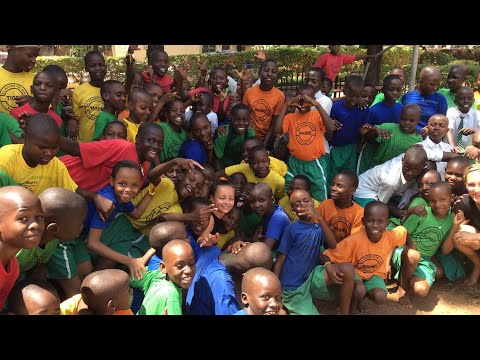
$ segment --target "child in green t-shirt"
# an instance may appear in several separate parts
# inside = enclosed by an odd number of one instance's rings
[[[100,140],[106,125],[116,120],[117,120],[117,114],[125,109],[126,91],[122,83],[116,80],[107,80],[100,86],[100,93],[104,103],[104,107],[97,117],[95,123],[93,138],[93,140]]]
[[[399,303],[408,308],[412,308],[411,294],[421,297],[425,297],[428,293],[435,279],[436,265],[431,259],[444,240],[449,234],[453,224],[453,216],[451,212],[452,190],[450,185],[446,182],[438,182],[431,185],[429,189],[429,205],[426,209],[427,213],[425,217],[414,214],[410,215],[403,225],[407,230],[413,242],[413,248],[406,247],[402,248],[397,248],[392,258],[393,265],[398,271],[396,278],[400,278],[399,297]]]
[[[141,280],[129,281],[132,287],[142,288],[145,293],[145,298],[137,315],[182,315],[182,289],[188,289],[195,274],[195,259],[191,245],[183,240],[172,240],[163,247],[162,254],[163,262],[160,263],[160,270],[154,271],[148,271]]]
[[[158,125],[164,130],[164,142],[162,151],[160,155],[160,161],[163,162],[168,158],[176,158],[179,154],[181,146],[187,139],[187,133],[183,128],[185,117],[185,108],[183,102],[180,100],[173,100],[165,104],[163,108],[163,114],[160,118],[165,118],[167,122],[162,122]]]

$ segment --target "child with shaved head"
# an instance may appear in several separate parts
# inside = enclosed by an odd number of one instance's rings
[[[2,309],[6,299],[19,275],[19,267],[15,255],[21,248],[32,249],[38,246],[44,230],[44,213],[42,209],[40,201],[36,195],[29,190],[19,186],[8,186],[0,188],[0,280],[0,309]]]
[[[221,250],[215,246],[204,248],[200,254],[196,266],[196,273],[187,294],[185,315],[232,315],[241,310],[236,297],[234,282],[239,284],[241,275],[251,268],[258,267],[262,267],[266,269],[271,269],[273,262],[272,254],[268,246],[261,242],[247,243],[237,255],[230,253],[221,253]]]
[[[130,285],[135,288],[141,288],[146,294],[139,311],[136,315],[182,315],[182,289],[188,289],[192,283],[193,276],[195,275],[195,259],[192,248],[184,239],[179,240],[170,240],[163,248],[162,253],[163,262],[160,263],[160,270],[154,271],[148,271],[141,280],[131,281]]]
[[[24,280],[16,284],[12,290],[8,298],[8,303],[7,312],[11,315],[60,315],[60,301],[59,296],[55,288],[49,282],[42,280]]]
[[[130,307],[132,295],[129,285],[129,277],[127,273],[118,269],[107,269],[94,272],[90,274],[83,280],[80,291],[82,300],[95,315],[133,315]]]
[[[16,255],[17,260],[20,268],[19,280],[26,276],[26,272],[31,270],[35,271],[34,268],[40,268],[49,261],[57,246],[64,247],[63,242],[74,240],[80,233],[83,227],[83,222],[87,212],[87,206],[85,201],[81,196],[70,190],[57,187],[52,187],[43,191],[39,196],[44,214],[45,230],[39,244],[39,246],[33,249],[21,249]]]
[[[247,271],[243,276],[241,288],[242,291],[241,298],[244,308],[233,315],[278,315],[282,309],[282,300],[281,285],[277,276],[272,272],[266,269],[260,267],[256,267]]]

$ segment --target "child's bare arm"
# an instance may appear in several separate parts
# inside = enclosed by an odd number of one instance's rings
[[[459,231],[460,227],[460,225],[469,223],[469,220],[466,220],[463,211],[459,210],[455,216],[453,220],[453,224],[447,237],[443,242],[441,246],[441,252],[444,254],[448,254],[452,252],[455,247],[454,239],[454,235]]]
[[[153,255],[155,255],[156,251],[155,249],[151,248],[143,255],[143,257],[142,258],[145,265],[147,265]]]
[[[147,192],[140,202],[137,205],[133,211],[128,214],[131,218],[137,219],[141,216],[147,207],[151,200],[153,196],[150,192],[150,188],[149,188],[149,192]],[[151,186],[154,184],[150,184],[149,187]]]
[[[286,255],[278,251],[277,256],[273,269],[274,274],[279,278],[286,258]]]
[[[79,144],[78,142],[62,136],[60,138],[60,142],[59,147],[61,151],[69,155],[74,156],[81,156]]]
[[[295,103],[294,100],[296,98],[292,98],[283,104],[281,111],[276,120],[274,127],[274,132],[275,136],[280,135],[284,132],[282,130],[283,125],[283,121],[286,114],[287,114],[288,108],[290,106]]]
[[[453,149],[456,145],[454,139],[453,133],[453,129],[449,128],[447,134],[447,139],[449,144]]]
[[[265,137],[264,144],[267,149],[271,149],[271,146],[269,146],[273,143],[274,137],[274,128],[278,118],[278,115],[273,115],[272,118],[272,120],[270,124]]]

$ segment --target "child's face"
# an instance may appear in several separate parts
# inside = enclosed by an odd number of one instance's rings
[[[453,70],[450,70],[447,76],[447,85],[450,90],[454,92],[463,86],[464,81],[465,83],[465,78],[466,74],[465,74],[459,69],[454,68]]]
[[[230,93],[228,97],[229,99],[229,103],[233,102],[236,103],[240,103],[241,101],[240,95],[236,92],[231,92],[233,93]]]
[[[115,111],[121,111],[125,109],[126,95],[126,90],[124,86],[120,84],[114,84],[110,89],[110,91],[104,94],[105,98],[106,101],[110,102],[111,105]]]
[[[247,182],[246,178],[243,174],[239,173],[237,173],[230,176],[230,181],[233,186],[235,189],[235,197],[237,198],[240,196],[243,189]]]
[[[26,313],[16,314],[17,315],[60,315],[60,300],[56,294],[46,290],[42,289],[41,291],[38,291],[24,298],[24,301]]]
[[[37,74],[34,79],[31,87],[31,91],[35,100],[41,103],[49,104],[57,94],[58,90],[57,84],[55,82],[53,76],[45,72],[40,72],[42,73]]]
[[[169,280],[173,282],[177,286],[183,289],[189,289],[196,271],[195,259],[192,248],[189,244],[186,243],[181,245],[170,248],[167,254],[166,253],[161,264],[161,271],[168,276]]]
[[[114,179],[110,179],[110,183],[114,190],[117,200],[121,203],[126,203],[132,200],[138,193],[140,189],[142,177],[140,171],[136,170],[138,169],[124,167],[119,169]]]
[[[331,45],[329,46],[330,52],[333,55],[337,55],[339,51],[340,47],[340,45]]]
[[[278,69],[277,65],[273,62],[269,62],[264,64],[260,71],[260,78],[261,84],[268,86],[273,86],[275,83],[278,77]]]
[[[176,187],[178,196],[182,201],[190,197],[195,196],[200,193],[205,182],[205,178],[201,171],[195,169],[190,172],[186,172],[184,178],[180,181]]]
[[[153,107],[155,107],[159,100],[164,94],[164,92],[161,86],[151,86],[146,91],[152,96],[153,100]]]
[[[85,70],[89,73],[91,81],[99,80],[103,81],[106,75],[107,69],[103,56],[102,56],[96,54],[89,56],[85,64]]]
[[[209,114],[212,111],[213,107],[213,101],[212,101],[206,96],[202,96],[199,101],[198,106],[198,110],[202,112],[205,115]]]
[[[55,157],[59,150],[59,142],[60,138],[58,134],[45,135],[39,134],[34,134],[26,137],[23,154],[30,165],[34,164],[39,165],[46,165]]]
[[[225,71],[220,69],[217,69],[217,70],[210,74],[210,79],[209,79],[211,86],[212,92],[217,93],[225,88],[228,84],[228,80],[227,75]]]
[[[272,211],[274,203],[274,198],[267,193],[263,191],[259,191],[254,189],[250,194],[250,207],[257,215],[262,216],[269,214]]]
[[[41,205],[40,200],[33,194],[18,196],[15,201],[8,205],[8,209],[4,211],[0,224],[0,233],[1,241],[9,247],[31,249],[38,247],[40,241],[45,227],[44,220],[44,214]]]
[[[128,104],[130,111],[130,119],[135,120],[139,123],[148,121],[152,111],[153,103],[153,98],[150,96],[139,96],[135,102],[129,101]]]
[[[229,213],[232,209],[234,205],[235,199],[235,187],[228,185],[221,185],[217,187],[215,193],[211,194],[211,199],[217,209],[221,212],[225,214]]]
[[[252,155],[253,157],[249,160],[249,164],[254,173],[256,177],[260,178],[264,178],[268,175],[270,171],[269,167],[270,163],[270,160],[267,152],[262,150],[263,151],[257,151]]]
[[[455,103],[458,107],[459,110],[463,113],[468,113],[468,112],[472,106],[474,101],[474,96],[473,89],[469,88],[461,88],[463,89],[457,91],[455,98]]]
[[[167,54],[163,53],[155,53],[150,59],[149,63],[151,65],[155,75],[161,77],[165,76],[167,72],[170,65],[169,58]]]
[[[386,100],[390,100],[395,101],[399,98],[402,93],[402,89],[403,85],[402,81],[399,79],[392,79],[386,86],[383,90],[385,97]]]
[[[125,126],[121,124],[117,123],[113,124],[110,124],[106,126],[104,132],[103,139],[122,139],[126,140],[127,138],[127,130]]]
[[[140,73],[136,72],[134,75],[133,81],[132,82],[131,89],[142,88],[144,87],[145,81],[143,75]]]
[[[397,75],[399,76],[403,86],[406,80],[405,77],[405,72],[400,69],[394,69],[390,71],[390,74]]]
[[[238,227],[241,215],[241,211],[237,208],[231,208],[233,209],[222,217],[222,221],[227,232],[231,231],[237,228]]]
[[[321,80],[320,75],[318,72],[314,71],[309,71],[305,79],[305,83],[311,85],[314,89],[315,93],[322,89],[323,85],[323,81]]]
[[[418,123],[420,119],[421,114],[419,109],[417,108],[410,108],[406,110],[403,110],[401,113],[399,126],[401,131],[408,134],[412,134],[415,130]]]
[[[83,229],[84,225],[83,223],[85,218],[87,214],[87,207],[76,210],[74,214],[70,217],[61,219],[62,220],[57,221],[58,230],[54,236],[62,242],[67,241],[71,241],[78,237]]]
[[[353,86],[355,87],[345,87],[344,91],[345,97],[345,105],[348,107],[353,107],[357,105],[359,98],[361,98],[362,90],[363,92],[363,87],[359,87]]]
[[[250,122],[250,113],[247,109],[244,109],[236,111],[235,115],[231,117],[231,122],[232,130],[236,133],[234,134],[240,135],[244,134],[247,130],[249,126]]]
[[[308,186],[306,182],[304,180],[300,179],[293,179],[290,184],[287,193],[287,195],[290,197],[292,193],[296,190],[303,190],[308,191]]]
[[[250,149],[257,145],[256,138],[250,138],[246,140],[245,140],[242,145],[242,157],[246,164],[247,162],[248,164],[249,157],[248,159],[248,154]]]
[[[411,181],[415,179],[423,170],[425,167],[425,162],[418,159],[413,159],[404,157],[402,160],[402,172],[404,177],[406,181]]]
[[[11,54],[7,56],[13,56],[15,67],[21,71],[30,72],[34,67],[36,62],[36,58],[39,54],[40,49],[37,47],[22,47],[18,48],[14,48]]]
[[[188,222],[187,225],[188,228],[197,239],[207,228],[209,224],[209,220],[205,220],[203,221],[196,221]],[[199,204],[193,205],[191,210],[192,212],[203,209],[203,208],[207,208],[207,205]]]
[[[163,148],[164,138],[163,132],[160,127],[156,128],[151,128],[141,134],[137,134],[137,138],[136,142],[137,146],[137,150],[139,157],[152,162],[156,159]]]
[[[300,113],[304,114],[309,112],[311,110],[311,106],[307,103],[306,104],[304,99],[301,99],[298,101],[301,106],[302,107],[298,108],[299,112]],[[298,91],[296,95],[307,96],[311,98],[314,99],[315,94],[312,90],[308,89],[304,89],[305,90]]]
[[[255,185],[254,183],[247,183],[242,190],[242,191],[238,198],[237,207],[240,208],[249,207],[249,205],[251,197],[251,193]]]
[[[322,92],[326,95],[328,96],[328,95],[332,89],[333,85],[333,84],[329,82],[331,81],[325,80],[324,79],[324,83],[322,88]]]
[[[373,102],[375,98],[376,94],[376,89],[371,87],[372,86],[368,86],[363,88],[361,96],[366,102],[369,107]]]
[[[210,167],[204,167],[204,170],[203,168],[202,172],[205,178],[205,184],[208,184],[206,185],[211,186],[213,183],[215,179],[215,174],[214,170]]]
[[[474,201],[476,204],[480,204],[480,172],[478,171],[473,171],[469,173],[468,173],[466,178],[465,185],[469,195]]]
[[[293,193],[290,197],[290,201],[292,208],[293,212],[298,215],[298,214],[303,212],[307,207],[308,209],[311,205],[312,207],[313,200],[312,198],[306,190],[301,190]]]
[[[170,179],[171,179],[174,184],[176,184],[181,180],[183,179],[184,175],[183,171],[181,167],[175,165],[167,171],[165,175]]]
[[[175,129],[179,129],[183,126],[185,113],[185,108],[182,102],[180,101],[174,101],[169,109],[166,114],[167,122]]]
[[[226,112],[226,116],[229,120],[231,117],[231,112],[234,106],[242,102],[238,101],[235,101],[237,100],[231,101],[230,99]]]
[[[436,74],[437,73],[425,73],[421,79],[420,77],[418,89],[421,94],[425,96],[427,96],[431,95],[436,92],[439,88],[440,87],[441,77],[440,73]]]
[[[203,144],[207,144],[209,141],[210,143],[212,138],[211,133],[211,124],[209,120],[205,117],[202,116],[201,118],[197,118],[191,125],[190,131],[193,138],[198,140],[202,142]]]
[[[389,215],[388,208],[383,206],[374,206],[369,209],[369,211],[364,213],[364,217],[362,218],[362,222],[365,227],[366,232],[368,237],[370,241],[375,243],[380,241],[388,225],[389,221]]]
[[[428,172],[422,177],[421,182],[419,187],[419,191],[421,195],[424,199],[428,200],[429,192],[431,185],[441,180],[438,174],[439,173],[432,172]]]
[[[248,305],[248,312],[252,315],[277,315],[283,306],[281,288],[280,282],[276,279],[258,274],[253,278],[251,283],[247,287],[246,291],[242,292],[242,302],[244,305]]]
[[[439,218],[443,218],[447,216],[450,211],[451,204],[452,200],[452,196],[449,192],[444,186],[440,188],[434,188],[430,189],[429,194],[429,204],[431,208],[434,215]]]
[[[341,174],[339,174],[334,177],[330,188],[332,201],[338,200],[351,199],[352,196],[356,189],[353,185],[352,181],[346,176]]]
[[[444,138],[448,131],[448,120],[446,116],[442,115],[435,115],[429,119],[427,127],[427,132],[428,136],[433,142],[438,144]]]
[[[454,193],[457,193],[464,188],[464,179],[463,175],[466,168],[457,162],[448,162],[446,167],[445,174],[445,179],[452,187]]]

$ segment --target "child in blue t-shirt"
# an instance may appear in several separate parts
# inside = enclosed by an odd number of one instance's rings
[[[190,123],[189,137],[181,146],[179,156],[180,157],[194,160],[201,164],[205,163],[212,164],[213,158],[213,144],[211,132],[211,124],[207,117],[202,112],[196,112],[191,116]]]
[[[360,139],[359,129],[365,124],[368,113],[368,109],[359,109],[356,104],[361,97],[364,84],[362,77],[357,75],[352,75],[346,78],[344,91],[345,95],[344,99],[334,103],[332,109],[330,117],[334,120],[336,129],[333,133],[331,141],[330,161],[328,173],[328,184],[330,184],[333,178],[340,170],[344,170],[356,172],[357,162],[358,157],[357,150],[357,145]]]
[[[273,270],[275,274],[279,277],[282,287],[282,298],[286,301],[283,305],[293,313],[298,314],[307,314],[316,315],[318,312],[313,304],[312,297],[303,293],[299,294],[296,290],[302,286],[305,282],[315,267],[320,264],[320,254],[322,245],[326,242],[329,248],[335,248],[337,243],[335,236],[325,221],[313,207],[313,200],[309,193],[305,190],[295,190],[290,197],[290,201],[294,212],[299,216],[299,220],[287,226],[284,231],[278,250],[278,254]],[[300,300],[302,305],[298,306]]]

